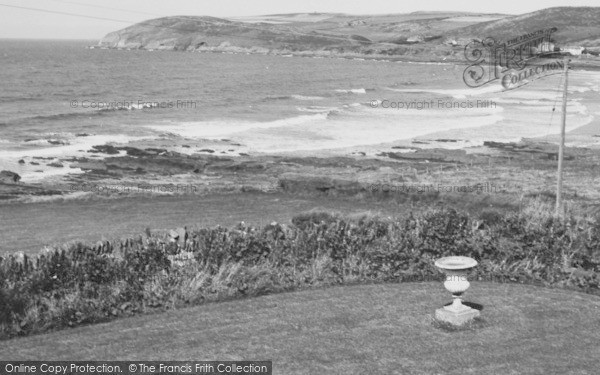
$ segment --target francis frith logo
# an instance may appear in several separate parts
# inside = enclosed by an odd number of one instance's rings
[[[465,47],[464,56],[470,64],[463,73],[463,80],[467,86],[475,88],[497,80],[501,83],[504,89],[508,90],[520,87],[536,79],[561,72],[564,68],[564,63],[561,59],[551,58],[554,54],[555,48],[551,35],[556,32],[557,28],[548,28],[525,34],[502,43],[497,42],[494,38],[489,37],[482,40],[474,40]]]

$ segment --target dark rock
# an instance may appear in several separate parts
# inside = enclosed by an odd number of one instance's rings
[[[219,169],[225,170],[236,171],[262,170],[266,170],[266,166],[262,163],[255,161],[242,161],[244,162],[234,163],[230,165],[221,165]]]
[[[17,173],[10,171],[6,170],[2,170],[1,172],[0,170],[0,182],[7,183],[17,183],[20,181],[21,177]]]
[[[87,151],[89,152],[96,153],[104,153],[112,155],[117,154],[119,154],[119,150],[115,147],[111,145],[97,145],[92,147],[94,150]]]
[[[77,133],[76,136],[79,137],[86,137],[91,135],[87,133],[86,133]]]
[[[31,161],[30,164],[33,165],[41,165],[37,162]]]
[[[21,159],[17,162],[20,164],[25,164],[25,161],[22,159]]]
[[[164,153],[164,156],[170,157],[174,157],[185,158],[188,156],[185,154],[180,153],[173,151],[166,151],[168,152]]]
[[[134,147],[126,146],[124,147],[116,147],[117,150],[121,150],[126,151],[127,155],[132,156],[146,156],[150,155],[149,153],[143,150]]]
[[[55,162],[47,164],[47,166],[59,168],[63,168],[64,167],[62,163],[58,162]]]
[[[201,152],[214,153],[215,151],[211,149],[202,149],[198,151]]]
[[[183,148],[189,148],[192,146],[186,145],[182,145]]]
[[[145,151],[150,154],[157,155],[166,154],[167,150],[166,149],[154,148],[146,148]]]
[[[466,150],[452,150],[434,149],[432,150],[418,150],[413,153],[406,153],[384,152],[377,155],[380,156],[387,157],[398,160],[425,160],[431,162],[461,162],[466,156]]]

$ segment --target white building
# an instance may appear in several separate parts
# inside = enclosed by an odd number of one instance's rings
[[[550,53],[554,52],[555,48],[555,44],[551,42],[544,42],[540,44],[539,44],[537,48],[537,52],[540,53]]]

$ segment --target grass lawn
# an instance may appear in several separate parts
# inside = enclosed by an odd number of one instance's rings
[[[1,342],[0,357],[6,360],[266,360],[273,360],[274,374],[596,374],[600,350],[600,297],[568,291],[512,284],[473,283],[465,299],[483,305],[482,322],[468,330],[450,332],[433,323],[432,317],[435,309],[451,300],[441,283],[413,283],[349,286],[280,294],[242,300],[210,304],[158,314],[134,317],[106,323]]]

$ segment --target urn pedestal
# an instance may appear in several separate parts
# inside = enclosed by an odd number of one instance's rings
[[[437,309],[435,315],[436,319],[458,326],[465,324],[474,318],[480,315],[479,311],[463,304],[461,298],[465,291],[469,288],[470,284],[467,278],[467,271],[477,265],[477,261],[471,258],[462,256],[452,256],[439,259],[435,262],[435,266],[443,271],[446,276],[444,287],[452,294],[453,298],[452,304]]]

